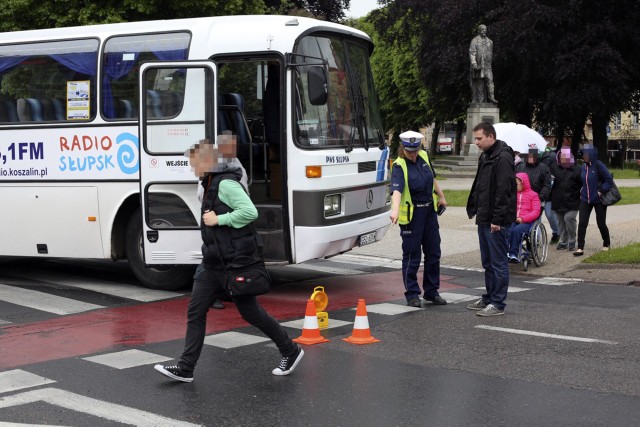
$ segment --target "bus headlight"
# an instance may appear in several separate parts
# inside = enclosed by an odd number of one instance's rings
[[[325,196],[324,201],[324,213],[325,217],[337,215],[341,213],[341,194],[335,194],[333,195],[329,195]]]

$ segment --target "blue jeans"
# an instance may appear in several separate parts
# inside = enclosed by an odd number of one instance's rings
[[[545,215],[549,223],[553,235],[560,235],[560,230],[557,217],[554,210],[552,210],[552,205],[551,201],[546,201],[544,207]]]
[[[485,282],[486,293],[482,295],[482,299],[485,304],[492,304],[498,309],[503,310],[506,305],[504,302],[507,296],[509,280],[509,267],[507,254],[508,248],[508,236],[509,230],[505,227],[501,227],[500,231],[495,232],[491,232],[490,224],[478,224],[478,231],[481,260],[485,272],[484,276]]]
[[[518,258],[520,253],[520,249],[524,235],[530,231],[532,223],[513,223],[509,230],[509,255]]]

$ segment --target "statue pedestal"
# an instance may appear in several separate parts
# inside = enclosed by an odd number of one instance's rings
[[[493,124],[499,122],[499,109],[495,104],[489,103],[481,103],[479,104],[474,104],[469,106],[467,110],[467,117],[466,121],[467,127],[466,138],[467,144],[464,145],[463,150],[464,155],[479,155],[480,151],[474,143],[473,134],[473,129],[475,125],[481,122],[487,122]]]

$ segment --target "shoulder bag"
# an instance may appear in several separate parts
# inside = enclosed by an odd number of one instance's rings
[[[600,199],[601,203],[606,206],[613,205],[622,199],[622,197],[616,184],[612,176],[612,185],[609,191],[601,194]],[[598,178],[600,179],[600,174],[598,174]]]
[[[608,206],[612,205],[616,203],[622,199],[622,197],[616,184],[613,182],[612,186],[608,192],[604,193],[600,196],[600,200],[603,205]]]

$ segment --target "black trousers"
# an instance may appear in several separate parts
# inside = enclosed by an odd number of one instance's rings
[[[207,314],[212,303],[224,294],[223,286],[226,276],[225,270],[210,268],[200,265],[195,273],[192,293],[188,308],[187,321],[187,329],[184,348],[178,366],[187,371],[193,371],[197,363],[203,347],[206,331],[206,324]],[[296,350],[296,346],[281,325],[260,306],[255,296],[233,296],[233,301],[243,319],[260,330],[276,344],[282,356],[291,356]]]
[[[577,240],[577,249],[584,249],[586,232],[592,210],[595,208],[596,220],[603,242],[603,247],[610,247],[610,237],[609,230],[606,224],[606,216],[607,206],[600,203],[591,204],[581,201],[579,211],[579,220]]]

